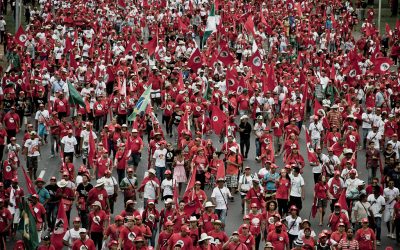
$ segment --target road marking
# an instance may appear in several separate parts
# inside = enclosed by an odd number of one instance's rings
[[[40,175],[39,173],[39,178],[43,178],[45,174],[46,171],[45,170],[41,170]]]

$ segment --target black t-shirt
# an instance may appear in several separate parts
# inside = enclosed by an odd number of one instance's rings
[[[240,129],[244,129],[244,131],[240,132],[240,138],[243,139],[250,139],[250,136],[252,129],[251,125],[247,122],[245,123],[240,123],[239,126]]]
[[[58,186],[56,184],[52,185],[54,184],[50,184],[44,187],[49,191],[50,197],[49,201],[47,202],[50,203],[55,203],[59,202],[60,199],[56,197],[56,193],[58,189]]]
[[[167,150],[166,157],[166,163],[172,163],[174,159],[174,150]]]
[[[85,197],[83,198],[87,199],[89,191],[93,188],[93,185],[91,183],[87,183],[86,187],[83,183],[80,183],[77,187],[78,198],[79,197]]]

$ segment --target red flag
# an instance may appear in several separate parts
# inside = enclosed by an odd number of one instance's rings
[[[226,77],[227,87],[228,91],[236,91],[239,85],[239,82],[237,78],[238,78],[238,74],[235,68],[229,69],[229,67],[226,71]]]
[[[67,36],[65,42],[65,51],[66,53],[70,52],[73,48],[72,42],[69,36]]]
[[[231,54],[229,50],[228,46],[224,45],[226,46],[221,46],[221,49],[218,55],[218,60],[219,60],[227,66],[231,65],[234,61],[234,57]]]
[[[32,195],[35,194],[37,194],[35,189],[31,180],[27,174],[27,173],[24,167],[22,167],[23,173],[25,179],[28,192]]]
[[[55,229],[54,227],[53,233],[51,237],[51,241],[55,248],[56,249],[62,249],[63,247],[63,238],[65,234],[68,229],[68,221],[63,202],[60,202],[57,216],[55,224]]]
[[[179,137],[181,136],[181,132],[185,130],[188,130],[189,118],[188,110],[185,110],[185,112],[181,119],[181,120],[178,126],[179,136]]]
[[[252,70],[252,72],[258,75],[259,74],[261,70],[263,65],[261,57],[261,55],[258,50],[249,58],[249,60],[246,66],[250,66]]]
[[[319,163],[318,158],[314,151],[314,150],[311,146],[311,140],[308,131],[303,124],[303,127],[305,131],[306,139],[307,151],[308,161],[314,163]]]
[[[188,196],[190,192],[194,188],[196,179],[196,175],[194,174],[192,174],[190,177],[189,181],[184,194],[184,198],[191,198],[189,197]],[[196,165],[193,169],[192,173],[195,173],[196,173],[197,169]]]
[[[311,214],[312,218],[316,218],[315,217],[317,213],[318,208],[317,207],[316,201],[317,199],[315,195],[314,198],[313,204],[311,210]]]
[[[352,63],[348,65],[346,69],[345,69],[343,73],[347,75],[351,78],[355,78],[356,76],[361,74],[362,73],[358,64],[357,56],[353,58],[356,60],[352,60],[351,58]]]
[[[199,49],[197,48],[196,48],[189,59],[187,66],[191,68],[194,72],[197,72],[198,69],[202,67],[203,64],[201,54]]]
[[[131,51],[132,51],[134,55],[135,54],[141,49],[139,44],[138,44],[136,39],[134,35],[133,34],[125,50],[124,54],[126,55]]]
[[[336,76],[336,72],[334,64],[332,64],[331,69],[330,75],[330,79],[333,81],[335,81]]]
[[[95,141],[93,136],[93,132],[91,128],[90,130],[89,137],[89,147],[88,158],[89,164],[92,168],[93,166],[93,162],[95,154],[96,148]]]
[[[143,45],[143,48],[146,48],[148,51],[148,53],[150,56],[154,54],[157,46],[157,38],[154,38],[146,44]]]
[[[392,37],[393,33],[391,30],[391,29],[388,23],[386,23],[385,28],[386,33],[388,37]]]
[[[338,200],[338,202],[341,206],[341,209],[344,210],[348,211],[349,210],[346,200],[346,189],[343,189],[341,194]]]
[[[376,73],[380,74],[384,74],[385,73],[389,70],[391,65],[393,65],[393,61],[389,58],[383,57],[379,58],[376,58],[372,60],[372,61],[374,65],[373,71]]]
[[[275,75],[274,66],[273,64],[271,65],[270,65],[268,73],[267,78],[266,86],[267,90],[272,91],[275,89],[276,85],[276,79]]]
[[[69,56],[69,66],[75,69],[77,69],[78,65],[76,60],[75,59],[75,55],[72,53],[70,53]]]
[[[118,0],[118,7],[123,8],[123,9],[127,7],[125,1],[123,0]]]
[[[244,25],[244,28],[255,37],[255,31],[254,27],[253,16],[251,15],[250,14],[247,18],[247,19]]]
[[[226,114],[221,111],[218,107],[214,105],[212,108],[212,113],[211,126],[215,133],[216,134],[220,135],[225,125],[225,123],[227,119]]]
[[[318,111],[321,110],[323,110],[323,108],[317,99],[314,99],[314,115],[318,115]]]
[[[202,208],[202,205],[197,195],[196,195],[193,200],[188,200],[188,201],[184,208],[184,211],[187,216],[192,216],[196,211],[198,209]]]
[[[25,32],[22,27],[23,26],[19,26],[19,27],[16,33],[15,34],[14,39],[17,44],[21,46],[25,46],[25,44],[27,40],[27,36]]]
[[[178,28],[181,32],[182,31],[186,32],[188,30],[187,26],[178,15],[177,22],[178,20]]]
[[[175,181],[174,183],[173,195],[173,199],[176,207],[177,206],[178,206],[179,195],[178,186],[178,185]]]

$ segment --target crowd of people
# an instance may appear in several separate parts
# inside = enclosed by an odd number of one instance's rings
[[[375,250],[381,246],[383,226],[387,227],[389,250],[400,244],[400,107],[398,69],[400,22],[394,28],[387,25],[383,34],[377,30],[376,15],[370,1],[326,0],[216,1],[122,0],[84,1],[80,0],[60,1],[41,0],[26,13],[26,27],[20,27],[15,34],[5,33],[6,22],[0,17],[0,31],[8,62],[1,79],[0,159],[2,166],[0,188],[0,249],[28,249],[37,240],[32,238],[12,244],[9,240],[20,239],[19,224],[32,214],[35,223],[39,250],[66,248],[74,250],[116,249],[135,250],[222,249],[226,250],[293,249]],[[238,215],[226,213],[232,203],[241,203],[243,222],[230,236],[225,232],[228,219]],[[60,166],[43,166],[44,150],[50,151],[50,158],[60,158]],[[37,174],[43,167],[59,169],[59,175],[46,178]],[[314,186],[314,200],[305,199],[305,183]],[[308,214],[318,219],[319,225],[311,225]],[[313,177],[307,180],[302,176],[309,171]],[[123,202],[124,210],[117,209],[118,202]],[[143,202],[144,209],[138,209],[137,201]],[[305,203],[313,204],[310,212]],[[26,202],[30,212],[22,208]]]

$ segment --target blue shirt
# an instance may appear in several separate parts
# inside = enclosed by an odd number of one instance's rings
[[[50,197],[49,191],[45,188],[44,187],[40,189],[37,189],[37,193],[39,197],[39,201],[42,205],[47,199],[51,198]]]
[[[276,191],[276,186],[275,182],[279,177],[279,173],[273,173],[273,174],[269,172],[264,177],[265,182],[266,180],[266,190],[269,191]]]

